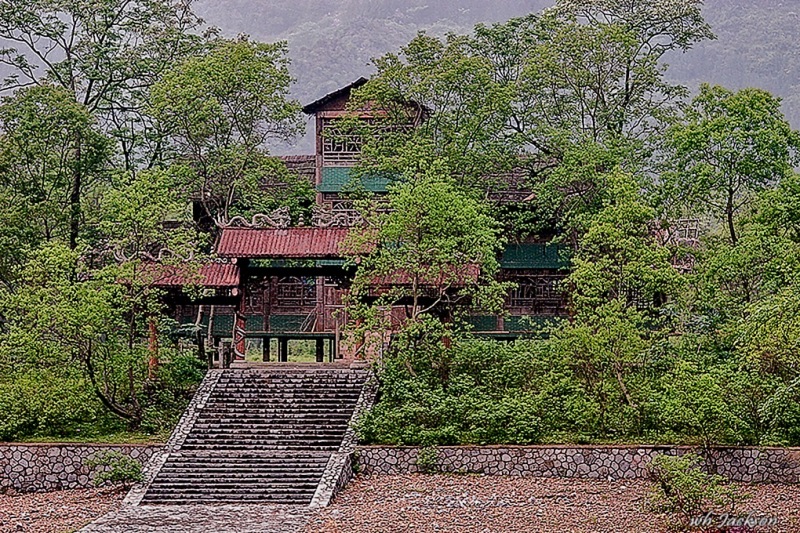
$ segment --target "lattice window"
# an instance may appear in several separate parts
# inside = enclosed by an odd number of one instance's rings
[[[564,279],[563,275],[542,274],[515,277],[510,280],[517,284],[516,288],[511,290],[508,300],[508,307],[524,310],[532,314],[562,314],[565,309],[564,295],[559,288],[559,283]]]
[[[358,161],[361,151],[363,140],[360,135],[343,133],[335,124],[335,119],[323,119],[322,132],[322,140],[323,160],[324,164],[331,166],[354,166]]]
[[[284,308],[306,308],[316,306],[316,299],[317,295],[316,286],[316,279],[313,277],[285,277],[278,280],[276,288],[276,306]]]
[[[265,288],[260,284],[254,284],[246,287],[245,294],[245,314],[263,314],[265,298],[264,299]]]
[[[327,166],[354,166],[359,160],[363,144],[363,139],[361,135],[342,132],[336,124],[337,118],[324,118],[322,122],[322,141],[323,163]],[[410,124],[381,124],[373,118],[361,118],[362,123],[369,125],[373,133],[410,131],[414,126]]]

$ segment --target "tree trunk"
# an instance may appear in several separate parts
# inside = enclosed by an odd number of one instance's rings
[[[71,250],[76,250],[80,226],[81,210],[82,172],[82,140],[79,132],[76,136],[76,141],[74,153],[75,157],[72,180],[72,186],[70,195],[69,244]]]
[[[159,354],[158,331],[156,321],[154,318],[150,318],[149,323],[149,348],[148,377],[149,380],[155,380],[159,363]]]
[[[726,206],[726,217],[732,245],[735,246],[737,245],[737,237],[735,229],[734,220],[734,195],[733,190],[729,190]]]

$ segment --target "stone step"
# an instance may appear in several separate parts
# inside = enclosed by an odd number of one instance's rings
[[[251,449],[260,447],[275,446],[278,450],[282,444],[295,447],[307,445],[311,447],[318,445],[329,445],[333,443],[338,443],[342,438],[342,434],[330,434],[328,435],[315,435],[303,436],[296,438],[292,438],[285,435],[254,435],[245,439],[238,436],[222,436],[209,438],[197,437],[190,437],[185,441],[185,445],[211,445],[219,447],[226,445],[235,445],[241,447],[245,446]]]
[[[288,466],[297,465],[311,467],[324,466],[328,459],[323,453],[320,457],[303,459],[301,458],[288,458],[282,461],[277,459],[271,460],[263,460],[255,458],[243,458],[235,457],[236,454],[230,454],[232,457],[205,457],[199,454],[197,455],[189,455],[177,457],[170,457],[165,463],[165,467],[169,465],[181,466],[184,465],[201,465],[209,467],[215,467],[218,465],[227,465],[236,466],[242,468],[283,468]]]
[[[339,442],[325,443],[311,443],[307,442],[289,443],[276,443],[270,442],[269,447],[275,450],[282,450],[293,451],[297,450],[336,451],[339,447]],[[233,444],[218,444],[192,443],[185,446],[187,450],[206,450],[210,451],[229,450],[238,450],[243,451],[256,450],[265,447],[265,444],[243,444],[239,443]]]
[[[359,387],[345,388],[341,387],[319,388],[310,388],[298,387],[296,390],[284,388],[276,388],[272,390],[253,387],[252,389],[236,388],[231,388],[221,389],[218,397],[268,398],[274,397],[293,398],[299,398],[316,397],[323,398],[358,397],[360,392]]]
[[[168,479],[153,482],[151,488],[154,494],[171,490],[178,492],[193,493],[204,492],[230,492],[246,490],[247,492],[256,491],[275,491],[279,489],[288,493],[311,490],[315,489],[321,476],[321,472],[318,476],[310,477],[283,478],[264,480],[255,479],[251,480],[219,478],[211,479],[179,479],[172,476]]]
[[[315,407],[298,405],[282,404],[271,404],[266,406],[250,405],[227,405],[217,404],[204,407],[199,411],[198,416],[204,418],[224,418],[222,417],[241,419],[250,417],[255,418],[278,418],[282,417],[294,419],[311,418],[328,418],[352,414],[356,402],[351,405],[345,405],[341,404],[334,406]]]
[[[252,387],[227,387],[220,389],[221,393],[220,396],[234,394],[246,396],[257,396],[261,397],[278,396],[297,397],[327,395],[358,395],[360,392],[360,386],[348,386],[312,387],[307,386],[287,387],[273,387],[256,385]]]
[[[219,487],[209,485],[207,486],[201,486],[189,484],[185,485],[165,486],[152,486],[148,493],[155,497],[172,494],[179,495],[195,495],[199,496],[218,495],[226,495],[247,497],[257,495],[276,494],[288,496],[302,494],[313,494],[316,487],[316,483],[309,483],[298,486],[293,486],[278,484],[274,486],[259,486],[255,485],[249,486],[243,485],[239,486]]]
[[[359,396],[322,397],[318,396],[296,397],[278,396],[245,398],[237,396],[227,396],[212,399],[207,402],[205,408],[214,407],[219,407],[239,409],[271,408],[269,407],[283,408],[288,407],[306,409],[311,408],[326,409],[339,407],[346,408],[352,408],[357,402]]]
[[[367,380],[365,376],[353,375],[323,375],[309,376],[304,374],[290,375],[251,374],[242,376],[232,375],[223,375],[219,377],[218,383],[223,384],[231,383],[260,384],[270,383],[277,384],[283,383],[292,384],[302,383],[307,385],[336,383],[342,385],[356,383],[362,383]]]
[[[288,380],[266,379],[240,380],[238,379],[232,380],[220,379],[218,385],[226,388],[231,387],[240,387],[246,389],[262,388],[268,390],[279,390],[283,389],[288,390],[303,388],[302,387],[327,389],[335,387],[354,388],[363,383],[363,381],[358,379],[350,380]]]
[[[179,450],[170,455],[144,496],[143,504],[261,502],[303,504],[309,503],[322,477],[331,454],[339,448],[367,377],[367,371],[325,367],[278,367],[231,369],[223,371],[196,417]]]
[[[305,392],[314,391],[329,392],[334,391],[353,392],[358,390],[363,383],[359,382],[314,384],[312,383],[295,383],[289,384],[269,382],[239,383],[227,383],[223,382],[219,384],[221,391],[239,391],[253,393],[266,393],[270,394],[284,392]]]
[[[145,495],[142,503],[172,501],[231,501],[253,502],[272,501],[279,503],[310,503],[314,493],[315,489],[305,489],[289,492],[283,489],[268,491],[258,491],[252,490],[247,492],[239,491],[217,492],[213,491],[201,492],[172,491],[168,490],[158,491]]]
[[[299,440],[318,439],[341,439],[344,435],[346,428],[319,430],[312,428],[306,430],[278,429],[260,429],[256,430],[217,428],[192,432],[192,437],[195,441],[200,440],[217,442],[221,439],[260,439],[264,440],[281,439],[286,439],[294,442]]]
[[[234,424],[247,426],[260,427],[264,425],[279,424],[290,424],[307,425],[316,423],[325,424],[335,424],[347,427],[349,422],[350,416],[333,417],[321,419],[317,417],[289,416],[285,413],[280,413],[263,416],[257,416],[253,414],[249,414],[245,417],[239,418],[232,416],[228,413],[213,413],[210,415],[204,412],[204,416],[198,419],[197,428],[201,429],[210,424]]]
[[[350,392],[336,392],[324,393],[310,392],[302,393],[276,392],[272,394],[266,394],[263,392],[242,393],[226,391],[221,391],[219,395],[209,398],[209,401],[216,401],[228,399],[240,399],[265,402],[264,403],[274,400],[282,399],[294,401],[308,399],[331,400],[337,400],[341,399],[354,400],[358,398],[360,391],[356,390]]]
[[[192,432],[193,435],[204,435],[215,434],[221,432],[231,432],[240,433],[243,435],[259,435],[282,434],[288,432],[300,435],[331,434],[337,434],[346,431],[348,425],[344,424],[317,424],[300,423],[296,424],[283,424],[277,425],[269,424],[265,424],[257,426],[249,425],[243,425],[243,427],[235,427],[220,425],[208,424],[209,427],[195,427]]]
[[[214,401],[210,401],[200,409],[199,414],[214,411],[225,411],[238,416],[251,413],[256,414],[284,413],[311,414],[323,414],[352,412],[357,403],[357,399],[349,399],[345,401],[330,402],[326,401],[312,402],[292,400],[247,402],[243,401],[233,401],[222,399],[215,399]]]
[[[355,406],[346,407],[342,406],[320,409],[303,408],[299,406],[273,406],[261,408],[252,406],[248,407],[216,406],[203,408],[197,415],[204,421],[221,418],[252,419],[266,419],[287,418],[291,419],[318,418],[340,417],[351,414]]]
[[[303,479],[311,479],[318,480],[324,470],[325,465],[309,467],[298,465],[288,465],[283,469],[270,469],[254,468],[246,469],[228,466],[221,464],[213,468],[200,464],[201,465],[164,466],[161,472],[170,473],[168,477],[153,482],[193,479],[207,480],[212,479],[225,481],[230,480],[245,480],[249,481],[272,480],[279,481]]]
[[[239,461],[308,461],[327,460],[328,455],[320,452],[308,451],[289,452],[276,450],[263,449],[250,452],[225,453],[199,452],[190,452],[182,450],[171,453],[169,459],[182,459],[186,458],[207,460],[228,459]]]
[[[301,429],[302,430],[333,430],[346,429],[347,425],[333,421],[317,421],[299,420],[294,423],[269,423],[269,421],[259,424],[254,424],[233,422],[225,423],[217,421],[200,424],[196,424],[193,429],[193,433],[205,433],[211,430],[238,431],[260,431],[268,429],[283,430]]]

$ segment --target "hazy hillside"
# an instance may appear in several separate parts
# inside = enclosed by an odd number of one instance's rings
[[[305,103],[370,72],[370,58],[395,50],[422,29],[438,34],[450,31],[467,31],[476,23],[504,20],[552,5],[555,0],[505,0],[490,2],[483,0],[272,0],[265,2],[250,0],[199,0],[196,11],[210,24],[220,27],[227,36],[245,33],[261,40],[289,40],[296,79],[295,96]],[[749,86],[763,87],[784,98],[786,114],[796,127],[800,126],[800,47],[796,42],[796,31],[800,18],[800,2],[793,0],[706,0],[705,15],[719,38],[715,41],[702,44],[688,54],[670,58],[670,77],[693,88],[703,81],[722,84],[734,88]],[[306,140],[291,151],[309,151],[310,143]]]

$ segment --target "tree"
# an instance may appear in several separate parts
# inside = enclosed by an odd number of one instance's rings
[[[50,84],[60,86],[71,94],[74,100],[99,118],[105,132],[117,140],[127,169],[133,172],[139,164],[152,165],[159,155],[159,135],[145,113],[147,90],[174,62],[194,53],[202,46],[205,38],[198,33],[202,23],[191,11],[191,1],[153,0],[3,0],[0,4],[0,38],[10,44],[0,52],[0,63],[13,69],[4,85],[11,89],[35,85]]]
[[[170,140],[171,155],[174,163],[187,167],[185,189],[187,194],[197,195],[208,217],[225,221],[247,209],[256,210],[274,205],[277,197],[283,201],[311,194],[310,187],[289,174],[282,163],[268,156],[266,145],[271,140],[289,140],[302,131],[299,103],[287,97],[292,78],[289,74],[286,43],[262,44],[241,39],[237,41],[217,41],[208,53],[185,61],[167,72],[151,91],[152,112]],[[264,194],[263,182],[265,178],[271,180],[275,196]]]
[[[570,366],[599,405],[600,431],[620,431],[626,422],[624,417],[608,423],[607,418],[618,398],[636,416],[636,432],[642,429],[643,400],[631,386],[631,377],[648,365],[654,346],[669,330],[658,315],[657,309],[678,292],[681,281],[677,272],[669,262],[670,252],[655,241],[650,230],[654,211],[642,202],[637,182],[634,177],[617,170],[606,176],[602,208],[585,222],[587,229],[580,241],[573,257],[573,268],[567,280],[572,302],[573,321],[553,332],[552,346]]]
[[[360,164],[365,172],[414,172],[434,159],[446,160],[457,182],[485,196],[514,187],[525,187],[534,192],[526,201],[504,207],[502,223],[516,234],[545,233],[551,228],[572,228],[575,213],[598,208],[602,182],[593,178],[621,165],[641,175],[647,170],[664,127],[676,118],[687,89],[665,80],[664,53],[688,51],[696,42],[713,37],[695,0],[668,2],[572,2],[564,0],[552,9],[490,26],[478,25],[471,35],[449,35],[442,39],[420,34],[397,53],[390,53],[374,61],[378,71],[367,84],[355,91],[353,111],[366,107],[379,110],[378,126],[361,127],[359,132],[366,140]]]
[[[486,206],[458,188],[440,164],[391,187],[387,209],[366,215],[366,225],[359,231],[351,232],[345,250],[357,267],[352,289],[353,304],[368,303],[373,310],[395,305],[404,305],[407,313],[401,324],[383,324],[390,328],[418,322],[423,315],[434,313],[447,319],[452,318],[454,303],[468,303],[468,298],[476,298],[476,303],[498,307],[501,285],[491,280],[499,265],[496,258],[500,242],[497,224],[488,213]]]
[[[138,428],[148,415],[148,410],[168,406],[174,401],[184,398],[192,383],[176,379],[174,368],[186,367],[196,379],[199,375],[171,343],[161,343],[156,350],[146,339],[152,327],[167,332],[169,323],[159,283],[166,273],[177,272],[190,281],[197,268],[184,260],[199,247],[198,237],[189,223],[168,229],[163,222],[176,216],[185,206],[170,174],[163,170],[140,172],[132,183],[103,195],[88,221],[94,249],[70,250],[58,241],[46,242],[32,251],[24,264],[17,266],[14,276],[20,281],[14,291],[0,291],[0,316],[4,317],[0,359],[8,361],[11,375],[33,368],[68,384],[80,377],[85,383],[77,389],[88,387],[107,411],[126,421],[133,428]],[[153,258],[161,249],[172,252],[156,263]]]
[[[5,131],[0,141],[0,185],[12,203],[22,207],[27,218],[26,223],[36,234],[35,240],[28,243],[35,246],[38,242],[57,239],[67,243],[73,251],[77,246],[83,220],[83,203],[88,192],[96,192],[96,184],[107,175],[110,156],[110,145],[108,139],[100,133],[92,116],[84,106],[75,102],[71,94],[62,88],[50,85],[41,85],[20,90],[13,97],[7,98],[0,105],[0,127]]]
[[[779,99],[760,89],[746,89],[736,92],[721,87],[704,84],[686,111],[684,119],[668,131],[668,155],[672,169],[663,176],[666,187],[686,205],[697,207],[724,220],[731,243],[737,245],[736,218],[746,206],[750,205],[756,193],[788,176],[797,162],[797,149],[800,144],[800,137],[793,131],[781,113]]]
[[[602,206],[596,214],[587,216],[585,221],[586,229],[579,242],[573,258],[573,268],[567,282],[573,287],[571,293],[575,315],[588,316],[608,302],[618,301],[623,308],[650,309],[662,303],[675,292],[680,282],[677,272],[669,262],[671,251],[656,242],[651,229],[655,211],[643,202],[636,177],[617,170],[606,176]]]

